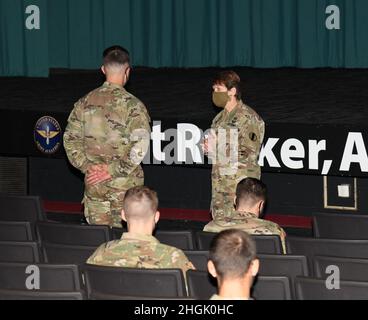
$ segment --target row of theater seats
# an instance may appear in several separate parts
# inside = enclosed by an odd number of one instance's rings
[[[368,240],[368,215],[333,214],[327,214],[319,213],[313,216],[313,232],[315,238],[334,239]],[[35,196],[9,196],[0,194],[0,221],[27,221],[33,223],[37,221],[47,221],[46,215],[43,209],[40,198]]]
[[[124,229],[110,229],[103,226],[81,226],[47,222],[38,197],[12,197],[0,196],[0,299],[86,299],[131,299],[135,298],[176,299],[185,297],[187,299],[208,299],[216,290],[214,279],[209,278],[206,268],[209,244],[215,234],[202,232],[182,231],[157,231],[156,236],[160,241],[183,249],[198,270],[187,273],[188,293],[183,289],[183,276],[180,270],[149,270],[85,266],[85,261],[101,243],[120,238]],[[287,255],[281,255],[282,250],[280,240],[277,236],[254,236],[261,265],[260,275],[255,282],[253,296],[258,299],[368,299],[367,293],[368,277],[366,273],[368,262],[368,240],[364,240],[363,231],[368,217],[352,216],[317,215],[314,219],[315,238],[287,237]],[[37,264],[41,271],[41,290],[34,292],[27,291],[23,280],[18,286],[13,279],[24,279],[26,268],[30,264]],[[326,268],[331,265],[340,267],[341,290],[327,290],[325,281]],[[61,286],[74,282],[74,286]],[[322,239],[331,237],[335,235],[337,239]],[[8,270],[18,271],[17,275]],[[353,234],[345,234],[346,229]],[[361,240],[342,240],[357,238]],[[135,288],[131,292],[126,288]],[[166,291],[162,288],[171,288]]]
[[[336,296],[336,292],[345,294],[347,298],[368,298],[361,294],[361,290],[366,288],[366,283],[356,283],[352,281],[368,281],[367,271],[368,263],[368,244],[367,240],[337,240],[289,237],[287,241],[287,248],[289,255],[281,255],[278,250],[267,254],[262,254],[262,242],[274,244],[265,246],[267,250],[280,247],[278,238],[274,236],[253,236],[257,244],[261,243],[258,255],[261,262],[260,277],[256,283],[254,296],[259,299],[278,299],[301,298],[305,299],[328,298],[345,298]],[[24,230],[29,234],[36,234],[37,241],[7,241],[3,238],[0,243],[0,262],[17,262],[59,264],[66,264],[81,265],[84,271],[84,263],[94,251],[98,245],[114,238],[119,238],[122,230],[116,229],[112,232],[109,228],[102,226],[84,226],[63,224],[47,222],[36,222],[36,228],[33,233],[29,225]],[[193,263],[197,269],[192,276],[188,276],[190,293],[192,297],[205,299],[216,290],[215,283],[208,276],[206,270],[208,255],[208,251],[202,250],[185,250],[188,243],[196,243],[193,238],[194,233],[190,231],[171,232],[161,231],[156,234],[163,242],[183,248],[187,256]],[[326,268],[330,265],[339,266],[341,279],[350,281],[340,283],[343,290],[335,291],[327,290],[323,279],[327,277]],[[200,245],[208,244],[210,239],[215,234],[199,232],[195,234]],[[120,297],[128,292],[116,292],[102,291],[98,288],[99,295],[87,296],[91,298],[101,297],[105,293],[112,297],[116,295]],[[145,271],[135,270],[142,278]],[[127,271],[112,268],[122,274]],[[163,292],[157,286],[155,292]],[[362,259],[351,259],[351,255]],[[320,296],[313,291],[317,288]],[[104,267],[96,267],[105,272]],[[6,222],[0,224],[4,226],[10,223]],[[140,295],[148,294],[143,290]],[[134,271],[129,268],[128,273]],[[154,270],[154,274],[161,271]],[[104,279],[103,284],[108,284]],[[5,273],[0,272],[6,278]],[[0,232],[3,237],[5,233]],[[200,241],[203,236],[204,240]]]
[[[81,225],[65,224],[53,222],[37,222],[33,224],[29,222],[18,222],[0,221],[0,241],[38,241],[44,243],[48,243],[68,245],[91,246],[95,247],[108,241],[120,239],[122,235],[126,230],[117,228],[110,229],[108,226],[95,226]],[[185,231],[168,231],[158,230],[155,235],[161,242],[185,250],[208,250],[211,242],[215,234],[200,231],[194,232],[189,230]],[[253,237],[257,244],[258,252],[273,254],[282,254],[282,249],[279,236],[269,235],[257,235]]]
[[[179,269],[142,269],[94,266],[90,265],[33,264],[23,263],[0,262],[0,299],[26,298],[31,299],[58,299],[62,298],[75,299],[164,299],[178,299],[183,298],[207,300],[216,292],[216,281],[205,271],[191,270],[186,273],[186,279],[188,287],[187,293],[183,272]],[[260,256],[262,267],[253,287],[252,296],[258,300],[288,300],[292,299],[307,300],[344,299],[368,299],[368,283],[357,281],[340,281],[340,290],[327,290],[325,278],[317,279],[309,278],[305,261],[305,257],[290,256],[280,260],[275,256]],[[40,279],[39,287],[34,292],[29,286],[29,278],[36,276],[34,267],[38,267]],[[315,261],[320,267],[324,263],[335,263],[334,258],[321,257]],[[320,274],[324,276],[324,271],[317,269]]]

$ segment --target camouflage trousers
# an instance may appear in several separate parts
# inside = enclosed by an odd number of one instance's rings
[[[92,198],[85,196],[83,201],[84,205],[84,211],[85,217],[89,225],[107,225],[113,227],[122,228],[122,219],[121,215],[123,199],[126,191],[115,194],[111,197],[106,199],[100,199]]]
[[[220,179],[212,180],[212,195],[211,208],[212,216],[214,220],[225,217],[229,213],[234,210],[234,204],[236,187],[237,183],[235,179],[234,180],[230,179],[225,182]]]

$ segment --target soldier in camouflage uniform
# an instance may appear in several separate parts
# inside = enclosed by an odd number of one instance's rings
[[[284,253],[286,253],[286,247],[285,242],[286,234],[282,228],[274,222],[262,219],[259,217],[263,210],[266,197],[266,186],[259,180],[252,178],[246,178],[238,184],[235,197],[236,209],[231,209],[228,211],[222,211],[219,216],[204,227],[204,231],[209,232],[220,232],[229,229],[240,229],[252,235],[277,235],[280,237]]]
[[[205,151],[213,161],[212,176],[212,202],[211,207],[212,215],[214,219],[222,212],[231,210],[233,207],[233,201],[237,184],[246,177],[251,177],[260,179],[261,173],[260,167],[258,164],[258,159],[265,132],[265,126],[263,121],[258,114],[241,100],[240,86],[240,78],[234,71],[224,71],[215,79],[213,87],[213,101],[215,105],[225,109],[217,115],[213,121],[210,139],[205,142]]]
[[[145,184],[143,171],[140,165],[149,146],[150,124],[150,118],[143,103],[123,88],[129,77],[130,70],[129,63],[129,54],[124,48],[116,46],[107,49],[104,53],[104,62],[102,70],[106,76],[106,82],[99,88],[91,92],[77,102],[70,115],[64,137],[64,145],[68,158],[72,165],[85,174],[85,191],[83,200],[86,220],[92,225],[107,225],[115,227],[121,227],[121,205],[125,193],[129,188]]]
[[[158,202],[157,196],[155,192],[146,187],[136,187],[131,189],[126,193],[124,201],[122,214],[123,218],[128,224],[128,233],[123,234],[121,240],[112,241],[100,246],[86,263],[104,266],[109,266],[139,268],[148,268],[152,269],[161,268],[175,268],[182,269],[185,275],[186,271],[194,268],[192,264],[181,250],[167,245],[161,244],[152,234],[156,224],[159,219],[159,212],[157,212]]]

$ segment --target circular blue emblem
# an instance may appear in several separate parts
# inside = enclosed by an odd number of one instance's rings
[[[57,152],[60,147],[62,134],[61,128],[57,120],[50,116],[41,117],[37,122],[35,126],[34,133],[34,139],[37,147],[42,153],[47,154],[53,154]]]

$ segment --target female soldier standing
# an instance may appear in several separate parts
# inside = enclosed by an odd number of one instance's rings
[[[213,83],[213,103],[220,108],[225,108],[213,119],[211,134],[204,144],[204,150],[212,161],[212,203],[211,205],[212,215],[214,219],[226,216],[230,216],[234,209],[234,202],[236,187],[239,182],[245,178],[250,177],[260,179],[261,171],[258,161],[261,146],[264,138],[265,126],[261,117],[241,100],[240,83],[240,78],[234,71],[223,71],[216,78]]]

